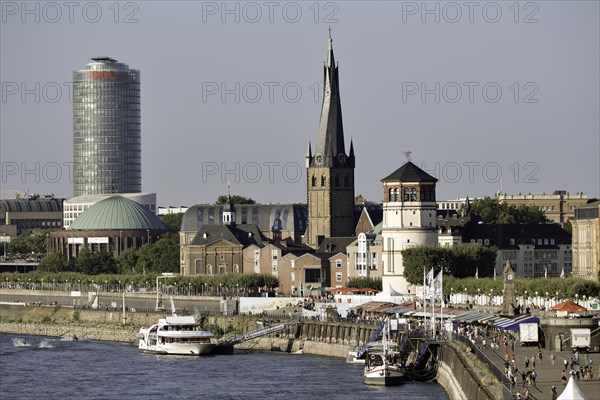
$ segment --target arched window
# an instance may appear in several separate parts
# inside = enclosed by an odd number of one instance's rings
[[[206,268],[206,274],[208,275],[212,275],[213,273],[213,268],[211,264],[208,264]]]
[[[239,272],[239,266],[238,264],[234,264],[233,267],[233,273],[238,274]]]
[[[403,193],[403,199],[404,201],[408,201],[409,199],[409,190],[408,188],[404,188]]]
[[[313,187],[315,187],[317,182],[317,180],[316,176],[313,175],[311,179],[312,182],[311,183]]]
[[[326,178],[323,174],[321,177],[321,185],[323,188],[326,184]]]

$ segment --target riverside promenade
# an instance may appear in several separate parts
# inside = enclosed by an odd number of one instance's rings
[[[539,349],[535,346],[521,346],[517,343],[513,351],[510,346],[508,350],[512,365],[512,355],[514,354],[516,359],[515,364],[519,372],[533,369],[531,362],[527,370],[525,367],[525,359],[534,355],[536,358],[535,370],[537,374],[536,385],[529,386],[530,398],[537,400],[552,400],[551,385],[557,386],[557,392],[559,396],[566,386],[561,383],[561,373],[564,369],[564,359],[570,360],[573,355],[572,351],[549,352],[545,349]],[[600,399],[600,380],[598,374],[600,366],[600,353],[590,353],[588,355],[592,361],[593,371],[593,380],[586,381],[582,378],[576,382],[581,391],[590,399]],[[505,364],[504,358],[505,354],[504,348],[502,344],[498,350],[492,350],[489,346],[489,338],[487,341],[488,344],[484,350],[480,337],[474,341],[476,345],[488,359],[492,361],[502,372]],[[513,393],[519,392],[523,394],[524,389],[521,377],[519,374]],[[579,365],[584,366],[584,354],[580,352],[579,357]],[[539,350],[543,351],[542,352],[543,359],[541,365],[537,356]],[[555,359],[553,366],[550,359],[550,354],[554,354]],[[570,367],[566,369],[567,378],[569,378]]]

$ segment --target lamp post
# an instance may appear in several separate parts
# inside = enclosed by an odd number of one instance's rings
[[[49,253],[49,234],[46,234],[46,246],[47,254],[46,254],[48,257]]]
[[[119,246],[118,255],[120,255],[122,250],[122,231],[119,231]]]
[[[150,241],[150,233],[148,228],[147,230],[147,242],[149,245]]]
[[[160,294],[159,285],[159,279],[166,279],[171,277],[178,276],[178,274],[170,273],[162,273],[162,274],[156,277],[156,311],[160,310],[160,302],[159,298]]]

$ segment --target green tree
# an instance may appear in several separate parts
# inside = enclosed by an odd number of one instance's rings
[[[25,232],[15,238],[8,245],[7,252],[14,254],[18,253],[25,254],[37,253],[38,254],[47,252],[47,236],[50,231],[42,229],[33,229]]]
[[[60,252],[55,251],[52,252],[41,260],[37,268],[37,271],[44,272],[52,273],[63,272],[67,270],[68,263],[64,255]]]
[[[471,202],[471,213],[479,216],[486,222],[492,224],[530,224],[547,223],[549,221],[543,212],[538,208],[531,206],[519,205],[518,207],[489,197],[485,197],[481,199],[476,199]]]
[[[422,284],[424,273],[428,273],[432,267],[434,270],[434,275],[437,275],[442,268],[445,275],[449,275],[461,278],[474,276],[477,270],[479,277],[492,276],[497,254],[497,250],[494,248],[483,247],[476,244],[460,244],[450,247],[441,247],[437,245],[425,245],[415,246],[402,251],[404,270],[404,275],[409,283],[416,284]]]
[[[184,213],[177,213],[175,214],[169,214],[161,216],[160,217],[161,221],[166,225],[169,230],[175,231],[179,231],[181,230],[181,226],[182,220]]]
[[[564,223],[562,227],[566,231],[570,234],[572,235],[572,225],[570,220],[568,220],[568,221]]]
[[[231,197],[231,201],[235,204],[255,204],[256,202],[251,198],[238,195],[232,195]],[[215,203],[217,205],[221,205],[225,204],[229,201],[229,197],[226,195],[219,195]]]
[[[369,277],[352,277],[348,279],[347,287],[352,288],[369,288],[381,291],[382,289],[382,278],[377,278],[373,279]]]
[[[135,249],[129,248],[121,252],[117,259],[117,265],[119,272],[123,274],[130,273],[136,273],[136,265],[138,261],[139,257],[139,252]]]
[[[179,259],[179,234],[164,234],[159,240],[151,244],[147,244],[138,249],[138,257],[135,269],[137,273],[146,273],[179,272],[180,268]]]

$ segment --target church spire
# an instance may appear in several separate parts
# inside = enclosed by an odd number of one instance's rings
[[[314,162],[313,166],[328,167],[333,167],[340,165],[340,160],[344,163],[347,158],[345,150],[342,117],[342,113],[339,89],[338,68],[336,64],[333,49],[333,41],[330,27],[329,34],[329,40],[327,61],[324,66],[324,77],[323,100]]]

